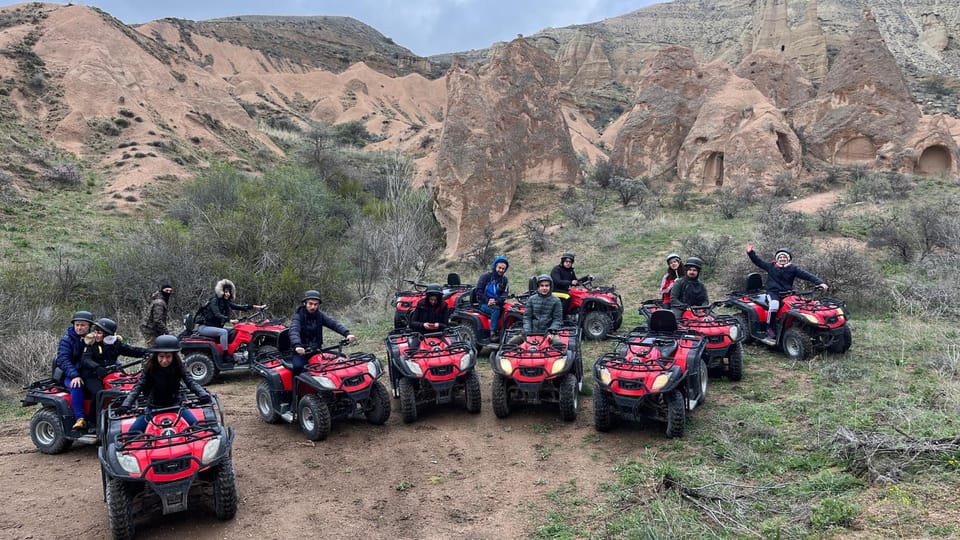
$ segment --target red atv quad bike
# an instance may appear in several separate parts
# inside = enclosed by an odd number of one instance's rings
[[[496,342],[490,342],[490,318],[479,309],[475,288],[470,288],[469,293],[460,295],[450,316],[450,325],[463,327],[466,331],[462,333],[462,338],[471,346],[481,351],[481,345],[496,346]],[[498,322],[499,330],[508,329],[518,322],[522,323],[524,310],[524,303],[529,293],[521,295],[508,295],[508,300],[503,307],[503,311]]]
[[[763,288],[763,281],[760,273],[750,273],[746,280],[746,292],[732,292],[725,304],[736,309],[748,340],[757,340],[780,348],[793,361],[805,360],[815,353],[825,350],[840,354],[846,353],[852,345],[852,334],[848,322],[849,314],[843,301],[825,297],[814,297],[815,293],[822,292],[820,288],[802,291],[790,291],[782,294],[781,304],[774,322],[777,333],[777,341],[767,341],[765,329],[769,302]]]
[[[502,337],[499,349],[495,355],[491,355],[491,365],[493,369],[492,400],[495,415],[499,418],[505,418],[510,414],[512,405],[523,403],[535,404],[546,403],[558,403],[563,421],[575,421],[579,405],[579,393],[582,387],[583,369],[580,347],[580,329],[574,326],[564,326],[555,333],[561,343],[551,344],[550,334],[528,334],[522,343],[510,344],[512,337],[522,334],[522,324],[517,324],[508,329]]]
[[[679,329],[700,334],[706,338],[706,347],[701,359],[706,363],[710,377],[726,376],[730,381],[741,381],[743,376],[743,341],[746,335],[737,316],[714,313],[716,308],[726,305],[726,302],[720,301],[707,306],[677,306],[675,310],[680,312],[678,323]],[[639,308],[640,315],[649,320],[652,313],[664,309],[662,300],[645,300]]]
[[[244,317],[229,330],[227,352],[223,351],[218,338],[203,336],[195,332],[194,315],[189,313],[184,319],[184,332],[179,336],[181,344],[185,370],[200,386],[206,386],[218,373],[240,369],[249,369],[258,356],[276,353],[278,336],[285,329],[284,318],[273,319],[265,308]]]
[[[585,339],[594,340],[605,340],[608,334],[619,329],[622,324],[624,307],[620,296],[613,286],[608,287],[592,286],[592,279],[587,279],[568,289],[569,301],[564,300],[565,316],[575,320],[582,329],[582,334]],[[554,292],[559,296],[564,293]]]
[[[468,413],[479,413],[481,409],[480,377],[476,369],[477,357],[475,349],[464,342],[461,335],[465,330],[458,328],[449,328],[443,332],[423,334],[403,329],[394,330],[385,340],[389,363],[390,382],[395,396],[399,398],[402,419],[406,424],[415,421],[418,416],[418,408],[431,404],[445,405],[462,396]]]
[[[392,304],[395,308],[394,321],[394,328],[400,329],[408,326],[410,314],[414,311],[419,301],[425,297],[428,284],[409,280],[404,281],[412,285],[414,289],[396,292]],[[459,297],[466,292],[471,290],[474,286],[461,284],[459,273],[450,273],[447,277],[447,282],[443,287],[443,298],[452,312]]]
[[[309,359],[302,373],[293,379],[288,330],[280,335],[280,344],[284,353],[275,353],[254,364],[253,369],[265,379],[258,386],[256,392],[256,406],[261,419],[269,424],[298,422],[304,434],[311,440],[324,440],[330,433],[332,420],[351,418],[362,412],[368,422],[380,426],[387,421],[391,412],[390,395],[379,379],[384,371],[380,361],[373,353],[359,352],[344,354],[341,349],[348,343],[345,339],[334,346],[317,351],[308,351]]]
[[[120,411],[116,401],[103,413],[100,421],[104,428],[98,453],[101,469],[104,498],[107,505],[110,526],[114,539],[128,539],[134,536],[135,521],[147,517],[159,502],[163,515],[187,510],[190,502],[200,497],[208,497],[212,487],[212,506],[217,519],[228,520],[236,514],[238,501],[232,457],[233,429],[225,425],[222,409],[215,395],[212,400],[201,399],[185,391],[182,404],[171,407],[154,409],[144,432],[129,432],[138,415],[145,414],[143,398],[133,412]],[[199,421],[191,427],[183,418],[183,409],[189,409]]]
[[[67,450],[76,442],[92,444],[98,441],[91,421],[91,428],[83,430],[73,430],[72,426],[75,422],[68,383],[65,383],[62,371],[55,367],[52,377],[34,382],[25,387],[26,395],[21,401],[22,406],[31,406],[39,404],[41,408],[33,416],[30,423],[31,439],[39,451],[46,454],[57,454]],[[103,390],[96,397],[100,410],[113,401],[123,398],[136,383],[140,373],[129,374],[125,371],[132,366],[140,364],[140,359],[114,368],[103,379]],[[84,402],[84,413],[89,418],[94,408],[94,400],[87,398]]]
[[[611,430],[619,419],[638,421],[649,418],[666,423],[666,434],[668,438],[682,437],[685,431],[686,413],[704,402],[707,394],[708,376],[706,365],[701,359],[707,341],[704,337],[678,329],[676,317],[671,310],[661,310],[651,313],[649,327],[639,326],[625,336],[616,336],[619,343],[614,351],[598,358],[594,365],[594,421],[596,430],[604,432]]]

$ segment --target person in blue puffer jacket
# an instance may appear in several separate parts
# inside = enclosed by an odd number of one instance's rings
[[[481,311],[490,317],[490,341],[495,341],[499,338],[498,324],[506,298],[509,294],[508,278],[504,275],[509,266],[508,258],[498,255],[491,264],[491,271],[482,274],[476,285],[477,299]]]
[[[67,385],[71,398],[71,404],[76,422],[84,419],[84,398],[83,379],[80,374],[79,367],[85,345],[83,337],[89,333],[94,322],[93,314],[88,311],[76,311],[71,320],[71,326],[67,328],[66,332],[59,342],[56,360],[57,367],[62,371],[64,379],[56,382]],[[80,426],[74,426],[74,429],[80,429],[85,427],[85,420]]]

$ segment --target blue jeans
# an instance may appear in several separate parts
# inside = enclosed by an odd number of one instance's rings
[[[138,417],[136,421],[131,425],[130,432],[145,432],[148,422],[153,416],[152,410],[148,407],[147,407],[144,414]],[[182,418],[191,426],[197,423],[197,420],[194,414],[188,409],[184,408],[182,411]]]
[[[84,388],[81,386],[75,388],[69,387],[70,381],[68,378],[66,381],[71,399],[71,406],[74,413],[74,419],[78,420],[85,417],[84,412]]]
[[[292,374],[294,378],[299,375],[303,371],[308,360],[308,356],[306,355],[295,354],[291,357],[292,369]]]
[[[197,329],[198,333],[203,336],[210,337],[219,338],[223,353],[226,354],[228,347],[228,330],[224,328],[204,325],[200,325]]]
[[[490,320],[490,332],[492,333],[496,332],[502,308],[498,305],[490,306],[486,304],[483,304],[479,306],[480,311],[489,316]]]

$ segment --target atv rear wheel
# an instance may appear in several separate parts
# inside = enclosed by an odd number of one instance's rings
[[[477,350],[477,345],[480,339],[477,330],[470,324],[461,321],[459,322],[455,322],[451,321],[451,325],[456,329],[458,335],[463,343],[467,345],[470,348]]]
[[[738,381],[742,380],[743,374],[743,346],[741,342],[738,342],[731,346],[727,359],[728,361],[727,371],[726,375],[730,381]]]
[[[498,374],[494,374],[492,385],[492,403],[496,417],[501,418],[506,418],[510,413],[508,394],[506,386],[506,378],[502,375]]]
[[[678,390],[674,390],[666,397],[667,403],[667,419],[666,434],[668,438],[679,438],[684,435],[685,427],[685,417],[686,409],[683,394]]]
[[[595,385],[593,398],[594,406],[594,421],[595,429],[602,432],[610,431],[614,426],[615,417],[612,408],[611,401],[606,391],[602,389],[599,385]]]
[[[32,418],[30,424],[31,439],[40,452],[47,454],[57,454],[69,449],[74,441],[66,438],[62,421],[53,408],[45,407],[36,412]]]
[[[689,400],[693,406],[689,409],[691,410],[695,407],[702,405],[706,401],[707,397],[709,378],[708,368],[705,362],[701,359],[699,359],[696,368],[699,380],[699,384],[695,386],[694,391],[697,392],[695,405],[693,403],[693,399]]]
[[[833,353],[842,354],[846,353],[852,345],[852,334],[850,328],[851,327],[844,325],[842,335],[836,337],[828,348],[829,351]]]
[[[300,400],[298,414],[301,428],[306,437],[310,440],[316,441],[323,440],[329,435],[331,427],[331,420],[329,408],[322,398],[316,394],[311,394],[304,397]]]
[[[387,421],[391,413],[390,396],[384,385],[379,380],[372,383],[370,395],[367,401],[364,405],[364,413],[368,422],[375,425],[382,425]]]
[[[465,394],[466,410],[471,413],[475,414],[481,412],[481,386],[479,374],[476,369],[472,369],[467,374],[465,382]]]
[[[184,364],[184,371],[196,382],[202,386],[206,386],[213,378],[215,373],[215,369],[212,358],[203,353],[196,352],[190,354],[183,360]]]
[[[812,352],[812,343],[809,334],[801,328],[794,326],[786,330],[782,338],[782,348],[784,352],[790,360],[797,361],[807,360],[810,356]]]
[[[612,328],[612,320],[607,314],[601,311],[589,311],[583,318],[583,334],[587,339],[597,341],[605,339]]]
[[[233,518],[237,511],[238,502],[236,488],[235,474],[232,462],[232,458],[227,457],[220,465],[215,476],[213,489],[215,513],[218,520],[228,520]]]
[[[107,481],[106,501],[108,508],[108,518],[114,539],[132,539],[134,535],[134,523],[132,498],[125,482],[116,478],[112,478]]]
[[[578,384],[576,376],[572,373],[568,373],[561,382],[559,401],[560,405],[561,417],[564,421],[570,422],[576,420],[579,399]]]
[[[402,419],[404,423],[412,423],[417,419],[416,400],[416,393],[413,384],[409,378],[404,377],[400,379],[398,384],[399,390],[400,410]]]
[[[256,391],[256,399],[257,409],[260,417],[265,423],[272,424],[279,423],[281,418],[274,406],[272,399],[269,382],[263,381],[258,384]]]

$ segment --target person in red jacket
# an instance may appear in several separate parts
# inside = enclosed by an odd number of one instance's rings
[[[676,280],[682,275],[681,268],[683,265],[681,257],[675,253],[671,253],[666,258],[667,269],[661,281],[660,290],[664,307],[670,307],[670,290]]]

